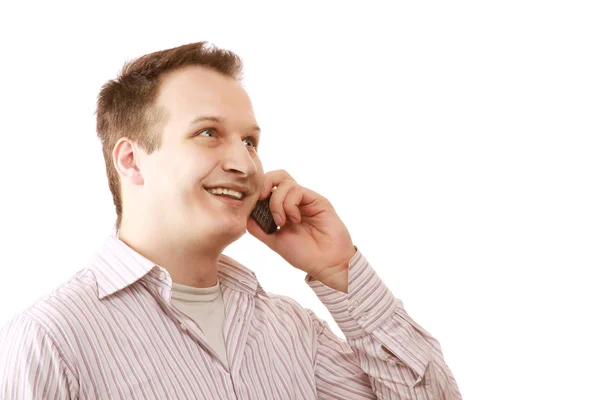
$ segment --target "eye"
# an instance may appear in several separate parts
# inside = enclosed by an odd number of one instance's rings
[[[216,136],[217,132],[214,128],[209,128],[201,130],[194,136],[201,136],[205,133],[210,133],[214,136]],[[248,141],[249,141],[252,145],[255,150],[257,150],[258,142],[257,138],[251,137],[247,137],[247,138],[243,140]]]
[[[243,139],[249,141],[256,150],[257,147],[257,141],[256,139],[252,137],[247,137],[249,138]]]
[[[200,136],[202,133],[207,132],[211,132],[215,133],[216,132],[215,129],[211,128],[207,128],[209,129],[205,129],[199,132],[198,132],[197,136]]]

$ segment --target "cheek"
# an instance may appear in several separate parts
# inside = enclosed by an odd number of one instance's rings
[[[193,157],[181,158],[177,163],[173,163],[169,172],[176,190],[187,195],[196,197],[204,191],[203,185],[208,184],[207,179],[214,167],[210,160],[205,157],[197,155]]]
[[[262,181],[264,175],[264,171],[262,163],[259,157],[258,156],[255,158],[256,172],[256,178]]]
[[[171,157],[162,157],[152,166],[151,175],[148,182],[149,191],[158,198],[167,199],[172,200],[180,196],[182,191],[186,191],[186,184],[187,186],[189,171],[193,169],[186,167],[185,163]]]

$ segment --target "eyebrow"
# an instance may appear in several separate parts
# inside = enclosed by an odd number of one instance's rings
[[[201,116],[197,117],[191,121],[190,126],[191,127],[201,122],[209,121],[217,123],[224,123],[224,119],[221,118],[216,116]],[[250,126],[249,131],[252,132],[259,134],[261,133],[261,128],[257,125],[254,125]]]

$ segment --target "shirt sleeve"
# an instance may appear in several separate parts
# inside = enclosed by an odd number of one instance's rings
[[[69,369],[58,349],[49,336],[40,326],[24,314],[19,314],[0,330],[0,399],[77,399],[74,376]]]
[[[328,310],[346,337],[347,341],[341,339],[331,331],[326,321],[319,319],[312,311],[308,310],[317,331],[318,343],[316,369],[318,398],[387,399],[424,399],[447,400],[462,399],[458,386],[449,368],[444,361],[440,343],[421,327],[406,313],[401,300],[397,299],[378,276],[360,251],[356,248],[356,253],[349,263],[349,281],[348,294],[330,288],[306,275],[305,280]]]

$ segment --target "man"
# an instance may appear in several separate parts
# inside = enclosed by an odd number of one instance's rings
[[[242,64],[237,55],[202,42],[148,54],[125,65],[120,76],[104,85],[98,97],[97,131],[102,144],[109,183],[117,213],[116,229],[86,268],[13,319],[0,331],[0,397],[4,399],[126,399],[376,399],[460,399],[459,389],[443,358],[439,343],[408,316],[401,301],[395,298],[352,242],[350,234],[326,198],[296,183],[285,170],[264,173],[258,153],[260,133],[248,95],[240,84]],[[330,312],[348,340],[338,338],[324,321],[288,297],[265,293],[253,272],[221,252],[248,231],[295,267],[307,273],[305,280]],[[280,229],[268,235],[250,215],[258,201],[271,195],[270,208]]]

